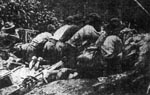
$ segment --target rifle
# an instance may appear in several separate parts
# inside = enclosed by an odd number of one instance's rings
[[[62,60],[61,62],[60,60],[59,62],[46,69],[42,71],[38,74],[33,77],[37,77],[41,75],[43,76],[43,79],[47,84],[48,82],[44,76],[45,73],[49,73],[53,72],[54,73],[53,71],[58,68],[62,66],[63,64]],[[56,72],[57,72],[57,71],[56,70]]]
[[[34,86],[36,86],[39,81],[40,83],[41,74],[42,76],[42,78],[44,78],[43,75],[46,71],[46,73],[51,73],[49,74],[54,73],[56,73],[60,70],[55,70],[58,68],[62,66],[63,64],[63,62],[61,61],[43,70],[37,74],[30,76],[28,76],[28,77],[24,79],[24,81],[16,86],[17,85],[13,85],[11,86],[13,90],[8,92],[7,94],[12,95],[22,95],[30,91],[34,88],[36,87]],[[48,83],[46,79],[43,79],[46,83]],[[3,89],[2,92],[4,92]],[[14,88],[16,89],[13,89]]]
[[[141,9],[149,16],[150,16],[150,14],[142,5],[139,1],[135,0],[134,0]]]
[[[24,67],[25,66],[21,66],[17,67],[14,69],[10,71],[9,71],[2,76],[0,76],[0,80],[7,76],[11,75],[11,74],[20,69]]]
[[[14,82],[11,75],[12,74],[16,71],[24,67],[25,66],[21,66],[17,67],[14,69],[10,71],[8,71],[1,76],[0,77],[0,89],[6,87],[7,86],[11,86],[13,83]],[[5,83],[5,84],[4,85],[4,83]]]

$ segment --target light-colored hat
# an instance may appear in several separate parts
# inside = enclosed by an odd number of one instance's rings
[[[6,30],[14,28],[16,26],[11,22],[6,22],[4,26],[3,28],[2,26],[2,30]]]

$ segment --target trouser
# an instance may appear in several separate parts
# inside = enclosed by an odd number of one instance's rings
[[[65,65],[65,66],[74,67],[74,65],[76,58],[75,59],[77,51],[77,50],[71,46],[65,43],[58,41],[57,41],[53,39],[52,39],[46,43],[43,50],[43,58],[46,60],[48,60],[49,64],[53,64],[61,60],[64,61]]]
[[[104,65],[102,66],[104,66],[104,70],[103,75],[106,76],[113,74],[120,73],[121,73],[122,69],[121,68],[121,63],[122,63],[120,58],[116,57],[117,58],[105,59]]]
[[[57,62],[58,58],[57,57],[58,53],[57,55],[56,46],[55,48],[56,44],[57,41],[53,39],[48,39],[50,40],[46,42],[43,49],[43,54],[42,54],[44,59],[47,60],[48,63],[46,64],[55,64],[53,63]]]

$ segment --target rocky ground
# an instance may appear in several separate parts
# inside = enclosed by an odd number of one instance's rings
[[[28,92],[24,95],[145,95],[142,93],[140,93],[140,90],[142,90],[142,87],[142,86],[134,86],[138,88],[140,88],[141,87],[141,89],[138,90],[134,92],[131,91],[132,87],[128,87],[127,85],[125,90],[121,88],[123,86],[116,86],[114,90],[114,88],[107,90],[106,90],[103,92],[96,92],[98,91],[93,88],[93,85],[98,82],[98,79],[71,79],[67,80],[59,80],[51,82],[47,84],[43,84],[39,86],[37,86],[29,92]],[[12,95],[8,93],[12,92],[17,89],[17,86],[11,86],[9,87],[3,88],[1,89],[0,87],[0,95]],[[30,73],[26,71],[22,70],[19,70],[17,75],[24,75],[24,76],[29,74],[31,75],[32,72]],[[1,72],[0,71],[0,75],[1,77],[1,73],[3,76],[4,70],[3,73]],[[19,77],[17,76],[16,80],[18,78],[22,79],[21,78],[23,77]],[[4,59],[8,59],[4,57],[6,56],[4,56],[3,60]],[[4,51],[3,54],[1,55],[5,55],[4,53],[5,53]],[[19,73],[22,71],[24,73]],[[18,95],[18,94],[12,94],[14,95]],[[20,94],[19,95],[23,95],[24,94]],[[126,84],[128,84],[127,82]],[[1,87],[1,83],[0,85]]]
[[[110,91],[106,91],[102,93],[94,91],[93,87],[92,86],[97,80],[79,79],[73,79],[69,80],[61,80],[55,81],[46,85],[39,87],[37,87],[33,90],[26,94],[27,95],[143,95],[145,94],[137,93],[125,92],[120,90],[119,88],[119,90],[115,90],[115,91],[111,93],[107,93]]]
[[[35,88],[35,89],[25,95],[97,95],[93,88],[92,89],[92,85],[96,82],[96,80],[80,79],[71,79],[69,80],[61,80],[55,81],[43,86]]]
[[[145,95],[140,93],[139,93],[141,89],[141,92],[143,87],[139,85],[132,87],[131,87],[127,84],[131,84],[128,82],[124,82],[122,85],[121,83],[118,85],[112,87],[108,89],[102,90],[103,89],[103,85],[101,88],[94,88],[93,85],[95,85],[98,81],[98,79],[83,79],[79,78],[77,79],[73,79],[59,80],[47,83],[48,84],[44,83],[38,84],[29,91],[25,91],[25,95]],[[36,74],[27,69],[29,68],[22,68],[20,69],[19,69],[12,74],[13,77],[11,77],[16,84],[20,84],[23,80],[23,75],[24,77],[28,75],[32,75]],[[3,88],[0,89],[0,95],[22,95],[24,94],[24,92],[20,94],[16,93],[18,94],[14,93],[12,94],[12,92],[16,91],[18,88],[18,86],[14,85],[10,85],[9,87]],[[133,87],[134,88],[139,88],[139,90],[132,92]],[[7,84],[6,82],[4,83],[0,84],[0,85]],[[102,80],[101,82],[103,83]],[[142,83],[141,80],[140,82]],[[143,85],[145,84],[140,84]],[[126,88],[121,88],[124,87]],[[144,92],[146,92],[145,90]]]
[[[142,89],[143,87],[139,85],[134,87],[136,88],[140,88],[140,87],[142,88],[134,92],[132,92],[133,87],[128,86],[129,82],[125,82],[125,83],[114,86],[113,87],[108,89],[102,90],[100,89],[103,89],[103,85],[101,88],[94,88],[93,85],[95,85],[98,81],[98,79],[83,79],[79,78],[77,79],[73,79],[59,80],[47,83],[37,84],[31,91],[27,91],[26,90],[25,95],[144,95],[143,93],[139,93]],[[8,87],[0,89],[0,95],[19,95],[23,95],[23,93],[19,94],[14,93],[12,94],[12,92],[16,91],[17,87],[16,85],[11,85]],[[14,76],[14,79],[16,79],[20,80],[22,75],[23,74],[25,76],[24,72],[25,72],[29,71],[25,69],[20,69],[14,73],[18,73],[17,76]],[[25,74],[30,74],[29,72]],[[18,85],[20,83],[19,81]],[[126,88],[121,88],[124,87]],[[22,74],[21,73],[22,71]]]

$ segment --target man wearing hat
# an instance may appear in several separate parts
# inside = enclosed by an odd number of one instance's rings
[[[110,74],[117,73],[121,71],[121,65],[122,55],[123,47],[123,43],[119,36],[118,36],[120,32],[123,28],[121,25],[121,23],[119,19],[117,18],[112,18],[110,21],[110,22],[106,29],[105,28],[106,33],[104,37],[102,39],[101,35],[96,42],[96,46],[98,47],[101,52],[103,61],[102,63],[104,67],[104,76],[106,76]]]
[[[4,26],[2,27],[1,31],[4,33],[9,34],[15,36],[15,34],[17,38],[18,34],[17,36],[15,30],[15,25],[11,22],[6,22]]]
[[[65,21],[65,24],[57,30],[54,32],[56,33],[54,33],[52,38],[56,40],[60,40],[60,39],[62,36],[66,31],[68,29],[71,27],[73,19],[73,16],[68,16]]]
[[[65,42],[69,40],[82,26],[83,28],[83,21],[84,21],[83,17],[77,14],[78,15],[73,15],[73,19],[71,25],[70,23],[71,27],[66,30],[60,39],[60,41]]]
[[[87,15],[86,22],[87,25],[86,25],[83,27],[72,36],[67,42],[67,44],[62,43],[61,41],[57,41],[60,36],[61,35],[57,36],[56,37],[54,32],[54,37],[52,37],[53,39],[48,41],[48,43],[47,41],[44,47],[44,49],[48,54],[47,58],[43,58],[46,59],[52,58],[50,59],[57,57],[57,53],[59,56],[59,60],[63,60],[65,63],[66,66],[66,63],[70,64],[71,67],[72,64],[70,63],[74,63],[76,56],[78,52],[76,51],[78,47],[83,47],[88,46],[95,43],[95,42],[98,38],[100,34],[96,31],[100,31],[101,23],[102,23],[101,19],[99,15],[93,13],[88,16]],[[49,55],[48,51],[51,51],[51,56],[49,56],[50,54]],[[81,46],[85,43],[86,44],[85,46]],[[46,61],[49,63],[51,63],[51,61]],[[82,48],[81,51],[83,50]],[[57,59],[56,61],[58,61]],[[54,38],[55,37],[57,38]],[[80,53],[80,50],[79,51]],[[71,60],[73,61],[70,61]]]
[[[85,68],[84,66],[88,67],[92,67],[96,69],[97,67],[97,71],[99,70],[103,70],[104,68],[104,74],[103,72],[104,76],[105,76],[109,74],[114,71],[114,72],[118,72],[118,68],[120,69],[119,65],[118,64],[120,63],[122,52],[122,48],[123,44],[121,39],[116,35],[116,32],[106,31],[101,32],[103,31],[101,31],[97,37],[98,37],[94,43],[94,45],[90,47],[89,47],[79,56],[78,56],[77,60],[78,58],[78,64],[80,67],[83,66]],[[113,29],[114,28],[118,28],[115,26],[111,26],[112,31]],[[117,23],[114,24],[117,25],[118,25],[118,21]]]
[[[92,13],[88,15],[85,22],[87,24],[83,27],[72,36],[70,40],[69,39],[67,43],[68,43],[74,47],[82,47],[84,48],[90,45],[91,44],[95,43],[95,42],[98,38],[100,35],[100,33],[99,33],[102,22],[100,17],[99,15],[95,13]]]
[[[3,44],[5,44],[8,45],[8,42],[10,42],[12,46],[14,43],[19,42],[20,40],[18,32],[15,30],[15,25],[12,22],[6,22],[5,25],[2,27],[1,32],[2,33],[1,36],[3,38],[4,37],[3,41],[4,40]],[[10,44],[9,44],[10,45]]]
[[[111,34],[109,35],[113,34],[118,35],[120,32],[124,27],[122,24],[120,19],[118,18],[111,18],[108,24],[108,25],[105,26],[105,30],[106,30],[108,35]]]
[[[69,57],[69,54],[67,54],[70,50],[69,51],[70,47],[69,49],[68,47],[66,51],[66,46],[67,48],[66,44],[64,42],[68,41],[79,29],[79,27],[78,26],[74,24],[74,16],[70,16],[66,18],[65,21],[65,25],[59,28],[53,35],[45,44],[43,50],[43,57],[45,61],[43,63],[53,64],[60,60],[61,60],[64,55],[68,55]],[[74,52],[69,52],[72,53]]]
[[[32,56],[42,56],[42,52],[44,44],[49,40],[47,39],[49,39],[52,37],[51,33],[45,32],[43,33],[42,33],[38,35],[34,38],[32,40],[30,43],[23,44],[19,44],[15,45],[14,49],[18,52],[21,52],[24,57],[24,60],[29,62],[30,61],[31,61]]]
[[[63,43],[58,41],[65,31],[70,27],[72,26],[68,24],[67,24],[63,26],[54,33],[52,37],[51,33],[45,32],[46,33],[42,33],[36,36],[31,42],[32,43],[28,43],[25,45],[18,46],[15,48],[20,47],[22,48],[18,50],[21,50],[22,52],[24,51],[27,56],[26,57],[28,58],[24,58],[27,60],[25,61],[31,61],[32,56],[43,57],[44,57],[44,59],[50,58],[50,59],[54,57],[57,57],[54,53],[48,54],[50,52],[44,52],[46,51],[50,51],[54,52],[57,51],[55,52],[59,51],[58,52],[57,54],[61,52],[61,47],[64,47]],[[68,17],[66,20],[66,23],[71,23],[72,17]],[[51,54],[54,56],[50,56]],[[44,53],[41,52],[43,51]],[[47,54],[48,56],[46,56]],[[31,67],[33,67],[32,65]]]
[[[53,35],[55,33],[56,27],[54,25],[50,24],[48,24],[47,27],[47,32],[51,33]]]
[[[74,34],[79,30],[79,27],[77,25],[73,24],[73,21],[74,17],[72,16],[70,16],[66,18],[65,22],[66,24],[57,30],[53,35],[50,40],[46,42],[43,49],[43,55],[44,59],[46,59],[49,64],[51,63],[52,64],[60,60],[61,58],[62,60],[63,53],[62,55],[63,50],[66,46],[66,44],[64,42],[68,41],[73,35]]]

